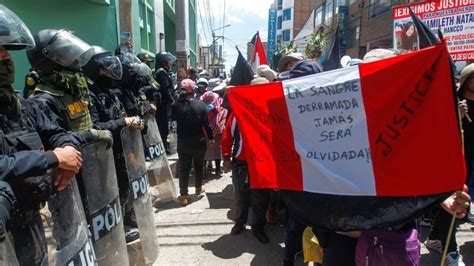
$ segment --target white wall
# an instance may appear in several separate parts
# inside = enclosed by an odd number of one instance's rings
[[[283,10],[290,8],[291,8],[291,19],[286,21],[282,21],[282,27],[279,31],[277,28],[277,36],[282,35],[282,31],[285,30],[291,30],[290,33],[290,41],[292,40],[294,21],[294,1],[296,0],[283,0],[282,7],[282,9],[277,11],[277,17],[279,16],[283,16]],[[278,6],[278,0],[275,0],[275,5]]]

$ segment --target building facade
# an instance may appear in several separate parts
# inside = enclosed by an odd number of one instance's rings
[[[69,29],[76,35],[91,45],[99,45],[113,52],[119,44],[130,44],[135,53],[147,53],[153,58],[158,51],[167,51],[177,55],[177,48],[187,53],[183,58],[185,67],[196,66],[198,57],[198,44],[196,18],[196,0],[177,1],[173,0],[69,0],[66,5],[64,0],[0,0],[0,3],[8,7],[21,17],[33,33],[43,29]],[[24,77],[30,67],[25,51],[12,52],[16,62],[16,79],[15,88],[21,90],[24,86]],[[186,21],[185,33],[177,38],[177,34],[182,28],[178,21]]]
[[[270,9],[270,13],[271,11],[276,9],[277,13],[276,24],[276,42],[284,44],[289,42],[293,40],[295,36],[299,33],[314,10],[315,4],[315,0],[275,0]]]
[[[6,6],[20,16],[32,32],[35,33],[43,29],[67,29],[71,30],[82,39],[91,44],[101,46],[112,51],[116,48],[119,43],[120,30],[119,25],[119,8],[117,0],[78,0],[68,1],[66,6],[63,0],[1,0],[0,3]],[[15,59],[16,73],[16,81],[14,85],[15,89],[22,90],[24,86],[24,78],[30,67],[25,50],[11,52]]]
[[[277,43],[285,43],[289,41],[294,40],[299,52],[303,52],[307,39],[313,33],[320,32],[324,32],[327,40],[331,40],[338,29],[341,39],[341,53],[349,55],[353,57],[361,57],[369,50],[377,48],[393,48],[393,20],[391,12],[393,6],[401,5],[414,2],[421,2],[418,0],[315,0],[308,3],[304,0],[276,0],[269,10],[277,8],[277,26],[276,33]],[[288,10],[293,5],[291,17],[288,16]],[[269,32],[273,29],[268,28]],[[308,10],[311,10],[308,15]]]

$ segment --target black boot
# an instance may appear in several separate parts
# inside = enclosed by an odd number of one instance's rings
[[[172,156],[171,148],[170,150],[170,145],[168,141],[166,141],[162,144],[164,144],[166,155],[170,156],[171,154]]]
[[[125,232],[125,237],[126,243],[129,243],[134,241],[138,239],[140,236],[138,231],[128,231],[130,232]]]
[[[124,226],[127,226],[133,228],[138,228],[138,227],[135,214],[133,207],[130,211],[125,214],[124,221]]]

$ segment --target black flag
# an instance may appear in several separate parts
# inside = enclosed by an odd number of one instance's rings
[[[337,27],[333,39],[329,48],[327,51],[326,60],[322,63],[323,69],[324,71],[328,71],[336,69],[340,67],[340,61],[341,57],[340,52],[340,44],[339,27]]]
[[[443,35],[440,29],[438,29],[438,33],[439,39],[423,21],[413,12],[411,8],[409,10],[410,14],[415,26],[418,33],[419,43],[419,48],[421,49],[429,47],[438,44],[439,40],[443,40]],[[459,99],[457,92],[457,87],[455,81],[455,76],[457,71],[454,63],[451,56],[449,58],[451,66],[452,89],[455,101],[454,106],[457,114],[459,113],[459,109],[457,106]],[[469,122],[471,119],[467,113],[466,118]]]
[[[421,21],[421,19],[413,12],[411,8],[410,7],[409,11],[414,24],[416,29],[418,33],[419,43],[419,48],[421,49],[426,48],[430,46],[436,45],[439,41],[435,34],[431,31],[425,23]]]
[[[254,74],[251,68],[239,50],[237,48],[238,52],[238,57],[230,80],[229,85],[235,86],[242,85],[246,85],[250,84]]]
[[[257,37],[259,34],[258,30],[257,32],[252,38],[250,42],[251,43],[254,45],[255,45]]]
[[[243,85],[249,85],[253,78],[254,73],[248,63],[242,55],[239,49],[236,46],[236,48],[238,52],[238,57],[228,85],[236,86]],[[222,105],[225,108],[229,110],[229,112],[232,112],[232,110],[227,97],[227,93],[226,95],[225,93]]]

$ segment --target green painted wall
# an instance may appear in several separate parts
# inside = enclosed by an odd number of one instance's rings
[[[194,0],[189,0],[188,21],[189,19],[189,36],[190,58],[190,66],[192,67],[196,67],[197,65],[197,58],[198,44],[197,35],[196,6],[196,1]]]
[[[166,1],[164,4],[164,17],[165,39],[165,47],[167,52],[170,52],[176,55],[176,37],[175,20],[176,16],[174,6],[170,7]]]
[[[51,28],[56,29],[65,28],[74,31],[74,34],[90,44],[102,46],[113,51],[119,42],[119,32],[118,9],[116,3],[117,0],[50,0],[0,0],[0,3],[8,7],[21,17],[33,33],[43,29]],[[30,66],[26,57],[25,51],[12,52],[14,57],[16,66],[16,76],[15,89],[22,90],[24,85],[24,77]],[[138,17],[138,6],[133,10],[136,10],[136,17]]]

